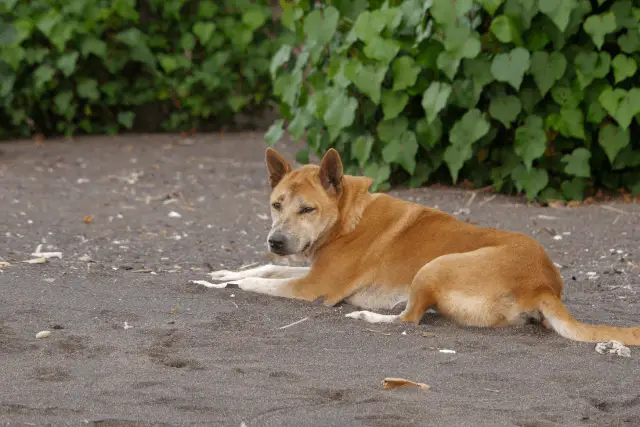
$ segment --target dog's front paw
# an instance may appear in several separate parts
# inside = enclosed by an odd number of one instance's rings
[[[355,311],[345,315],[345,317],[347,317],[359,320],[366,320],[366,317],[367,311]]]
[[[212,280],[218,280],[222,281],[237,280],[238,273],[232,271],[226,270],[218,270],[220,271],[216,271],[208,273]]]

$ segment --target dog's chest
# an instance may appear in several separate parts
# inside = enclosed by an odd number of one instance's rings
[[[399,305],[407,302],[408,296],[407,289],[403,287],[396,287],[392,288],[378,285],[371,285],[358,290],[347,298],[345,300],[351,304],[364,309],[391,309]]]

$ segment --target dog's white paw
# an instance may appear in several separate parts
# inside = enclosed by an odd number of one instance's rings
[[[241,272],[235,272],[227,270],[218,270],[220,271],[216,271],[208,273],[212,280],[219,280],[226,281],[235,280],[239,279],[243,277],[240,273]]]
[[[391,323],[395,321],[399,317],[396,315],[385,315],[376,313],[369,311],[356,311],[346,314],[345,317],[351,318],[359,320],[363,320],[370,323]]]
[[[367,311],[353,311],[355,312],[351,312],[345,315],[345,317],[351,318],[359,320],[364,320],[364,316],[366,312]]]

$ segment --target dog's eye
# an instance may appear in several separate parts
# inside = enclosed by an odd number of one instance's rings
[[[307,214],[312,212],[315,211],[315,208],[309,207],[304,207],[298,212],[301,214]]]
[[[281,204],[278,202],[276,202],[272,204],[273,209],[276,209],[274,210],[279,211],[281,208]]]

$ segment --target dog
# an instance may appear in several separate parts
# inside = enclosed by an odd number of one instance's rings
[[[377,323],[397,322],[418,324],[427,310],[432,308],[462,325],[480,327],[499,327],[536,322],[568,339],[585,342],[617,340],[627,345],[640,345],[640,327],[619,327],[585,324],[574,319],[561,300],[563,282],[559,272],[541,245],[532,238],[520,233],[480,227],[461,221],[449,214],[417,204],[406,202],[385,194],[369,192],[373,180],[367,177],[345,175],[340,155],[333,148],[326,152],[320,165],[305,165],[295,169],[274,149],[268,147],[266,154],[272,222],[267,241],[269,251],[277,256],[310,262],[311,267],[295,267],[270,264],[238,272],[224,270],[211,273],[212,279],[234,284],[246,291],[313,302],[321,299],[326,306],[333,306],[344,301],[366,310],[349,313],[346,317]],[[405,309],[399,315],[381,314],[369,310],[391,309],[405,303]]]

